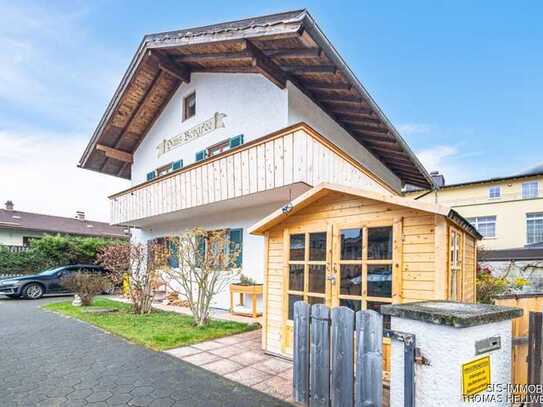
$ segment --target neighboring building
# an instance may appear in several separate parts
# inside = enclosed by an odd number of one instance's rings
[[[120,238],[127,239],[129,235],[126,227],[112,226],[107,223],[86,220],[84,212],[78,211],[75,218],[70,218],[40,214],[15,210],[12,200],[5,203],[5,209],[0,209],[0,246],[7,246],[10,250],[17,251],[24,250],[29,244],[32,239],[39,238],[46,234],[55,234],[79,236],[87,236],[111,238]]]
[[[412,191],[406,195],[419,201],[434,202],[450,206],[472,223],[484,238],[479,243],[480,259],[483,263],[491,265],[497,274],[506,273],[510,276],[521,276],[530,279],[535,286],[543,288],[543,277],[536,276],[534,269],[543,270],[543,168],[536,168],[526,173],[508,177],[496,178],[446,185],[443,176],[436,173],[431,173],[437,185],[443,182],[439,190],[431,191]]]
[[[132,180],[132,187],[111,197],[111,220],[113,224],[135,227],[134,240],[140,242],[175,235],[190,227],[199,226],[209,230],[228,229],[231,237],[242,246],[241,266],[244,274],[262,283],[264,270],[264,238],[247,234],[247,228],[272,211],[286,204],[319,183],[326,182],[398,196],[406,184],[427,188],[432,187],[432,179],[305,9],[227,23],[145,36],[80,161],[80,167]],[[212,305],[223,308],[228,307],[228,295],[225,291]]]

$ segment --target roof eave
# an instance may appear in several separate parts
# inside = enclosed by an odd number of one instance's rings
[[[320,28],[316,22],[307,11],[304,17],[304,29],[308,31],[319,44],[336,65],[340,67],[360,92],[364,95],[374,111],[378,114],[380,119],[384,122],[391,131],[397,141],[405,151],[416,167],[421,173],[428,183],[428,187],[434,189],[436,186],[432,178],[413,152],[407,143],[402,137],[359,80]]]

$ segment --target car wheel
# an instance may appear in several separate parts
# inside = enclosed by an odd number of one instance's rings
[[[26,299],[38,299],[42,297],[44,293],[44,288],[40,284],[32,283],[30,284],[29,284],[23,288],[23,297]]]

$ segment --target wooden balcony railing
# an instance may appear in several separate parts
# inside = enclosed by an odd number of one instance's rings
[[[305,183],[311,187],[323,182],[328,182],[389,193],[390,189],[356,161],[306,124],[301,123],[260,138],[228,151],[111,196],[111,220],[113,224],[128,224],[141,219],[248,195],[296,183]]]

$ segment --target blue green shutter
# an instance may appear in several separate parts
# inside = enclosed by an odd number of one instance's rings
[[[197,162],[200,161],[205,160],[203,159],[207,158],[207,150],[201,150],[196,153],[195,159]]]
[[[244,143],[244,136],[245,135],[241,134],[239,135],[238,135],[229,139],[229,148],[234,148],[239,146]]]
[[[149,181],[153,180],[156,176],[156,171],[152,171],[148,173],[147,174],[147,181]]]
[[[238,268],[242,266],[242,262],[243,240],[243,229],[230,229],[229,234],[229,240],[230,250],[234,250],[239,249],[239,254],[236,260],[235,259],[235,264]]]
[[[182,168],[183,166],[183,160],[177,160],[172,163],[172,170],[174,171]]]
[[[175,268],[179,267],[179,261],[177,253],[178,249],[177,244],[176,242],[168,239],[168,251],[169,249],[168,263],[170,267]]]
[[[197,239],[198,239],[197,243],[198,251],[197,255],[198,257],[196,260],[196,264],[198,265],[202,264],[205,258],[206,248],[205,240],[207,240],[202,236],[198,236]]]

